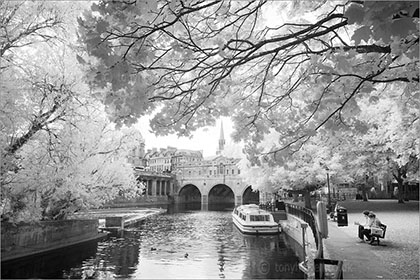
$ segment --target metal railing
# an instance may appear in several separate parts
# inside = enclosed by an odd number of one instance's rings
[[[315,279],[325,279],[325,264],[334,265],[338,265],[334,275],[334,279],[343,279],[343,261],[333,260],[323,258],[323,247],[321,233],[314,214],[312,210],[306,208],[301,206],[289,203],[285,203],[287,213],[295,216],[306,222],[310,226],[313,233],[316,245],[317,251],[314,261]]]
[[[285,202],[287,214],[288,213],[297,217],[306,222],[310,227],[313,233],[317,249],[321,247],[319,243],[320,243],[320,233],[318,228],[317,225],[315,217],[312,211],[311,210],[301,206],[293,204],[287,203],[286,204]]]

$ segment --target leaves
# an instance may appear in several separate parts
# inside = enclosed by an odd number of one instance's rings
[[[369,37],[377,41],[381,41],[386,44],[390,43],[395,38],[406,38],[409,34],[418,33],[418,25],[414,16],[414,12],[419,9],[419,3],[414,1],[401,1],[390,3],[385,3],[377,1],[369,1],[362,4],[353,3],[349,6],[345,13],[348,18],[350,24],[357,26],[357,27],[352,38],[357,44],[363,39],[367,44]]]
[[[91,86],[110,89],[112,93],[107,94],[106,104],[113,104],[109,111],[116,122],[129,124],[155,106],[160,111],[152,121],[153,130],[158,134],[176,133],[180,135],[188,135],[202,124],[213,121],[220,115],[234,115],[237,125],[237,139],[261,141],[261,133],[266,133],[272,128],[284,131],[288,141],[303,140],[306,133],[320,128],[342,112],[358,113],[352,100],[359,94],[367,95],[375,83],[386,83],[396,77],[401,80],[415,81],[418,75],[401,72],[400,57],[394,58],[383,54],[414,55],[415,38],[410,38],[411,46],[406,48],[387,44],[386,33],[393,23],[398,28],[393,15],[408,6],[403,3],[380,2],[359,4],[351,2],[345,5],[313,2],[303,5],[287,5],[283,3],[247,2],[193,2],[183,5],[167,5],[164,1],[152,7],[143,2],[133,5],[102,1],[95,9],[96,16],[87,13],[80,22],[81,40],[89,54],[99,60],[91,63]],[[298,7],[300,14],[313,12],[312,20],[290,17],[291,24],[282,22],[274,29],[267,29],[268,11],[278,9],[282,17]],[[143,77],[141,91],[146,93],[140,107],[120,104],[134,99],[117,96],[131,95],[133,82],[139,74]],[[153,24],[142,18],[143,14],[153,11],[155,16]],[[357,43],[351,46],[345,28],[349,26],[350,36]],[[298,114],[293,113],[298,106]],[[174,16],[168,19],[168,13]],[[312,132],[305,136],[313,136]],[[210,16],[217,13],[218,17]]]
[[[412,18],[400,18],[392,21],[390,27],[391,36],[399,37],[400,38],[404,38],[411,34],[417,30],[417,24],[414,23]]]
[[[355,45],[358,45],[362,43],[363,40],[365,44],[366,43],[367,43],[371,37],[372,35],[371,27],[369,26],[363,26],[357,29],[356,29],[351,38],[355,43]]]
[[[135,183],[132,167],[127,163],[127,154],[142,138],[134,131],[115,131],[114,125],[107,120],[103,106],[93,97],[104,97],[104,91],[92,97],[82,75],[81,63],[88,66],[89,62],[76,46],[74,30],[73,3],[62,4],[55,6],[43,1],[17,3],[8,1],[0,4],[4,8],[1,12],[10,16],[4,28],[7,32],[1,34],[7,43],[16,39],[13,45],[5,45],[0,72],[1,82],[0,99],[0,121],[1,185],[2,209],[14,222],[44,219],[63,219],[75,211],[99,206],[119,194],[119,190],[131,194]],[[139,99],[128,96],[124,101],[139,107]],[[63,22],[58,21],[50,26],[47,20],[61,18],[57,15],[63,15]],[[123,67],[119,66],[117,72],[124,71]],[[123,112],[122,101],[119,109]],[[27,13],[32,9],[33,14]]]
[[[363,23],[363,20],[365,16],[365,10],[361,4],[357,3],[351,3],[349,7],[346,10],[344,15],[348,18],[348,23],[351,24],[357,23],[359,24]]]

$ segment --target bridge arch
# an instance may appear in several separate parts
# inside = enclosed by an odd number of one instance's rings
[[[178,193],[178,201],[181,206],[181,208],[185,208],[185,210],[200,210],[201,208],[201,199],[202,195],[200,189],[196,186],[193,184],[187,184],[181,188]]]
[[[225,184],[217,184],[211,188],[208,194],[208,210],[229,210],[234,208],[235,204],[235,197],[234,192],[230,187]]]
[[[249,187],[245,188],[242,194],[242,204],[255,204],[259,205],[260,201],[259,196],[260,194],[258,190],[256,191],[255,192],[252,188],[252,186],[247,186]]]

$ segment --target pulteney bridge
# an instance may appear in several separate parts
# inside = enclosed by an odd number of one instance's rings
[[[152,205],[159,204],[167,204],[169,199],[173,198],[176,204],[180,205],[188,209],[219,210],[228,208],[232,208],[237,205],[252,203],[259,204],[259,192],[254,192],[250,186],[243,182],[240,176],[236,174],[226,174],[200,175],[161,174],[145,171],[137,171],[136,174],[138,180],[144,183],[146,188],[143,194],[134,199],[117,198],[110,202],[108,206],[122,206],[132,206],[148,204]]]
[[[236,175],[222,174],[210,176],[207,175],[183,178],[178,178],[174,194],[175,202],[179,204],[196,205],[195,208],[200,205],[202,209],[214,210],[219,209],[232,208],[237,205],[252,203],[259,204],[259,192],[254,192],[250,186],[243,182],[240,176]]]

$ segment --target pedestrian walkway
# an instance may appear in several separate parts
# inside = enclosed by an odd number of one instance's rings
[[[399,204],[394,200],[379,200],[375,201],[364,202],[356,201],[348,201],[339,203],[348,210],[348,226],[342,227],[338,227],[336,222],[328,220],[329,231],[328,238],[323,240],[324,248],[324,258],[344,261],[343,266],[343,273],[344,279],[419,279],[419,265],[418,261],[419,243],[419,205],[418,201],[412,201],[405,204]],[[357,221],[362,222],[364,218],[362,214],[362,210],[373,210],[381,221],[388,226],[385,238],[381,240],[380,245],[371,245],[359,239],[357,235],[358,226],[353,223]],[[335,267],[333,266],[326,266],[327,272],[331,274]]]
[[[380,258],[378,258],[371,245],[366,242],[360,240],[357,236],[357,232],[350,236],[343,228],[338,227],[336,222],[329,221],[329,237],[323,241],[324,243],[324,258],[344,261],[343,264],[343,275],[344,279],[389,279],[393,278],[393,274],[388,270],[389,266]],[[328,272],[332,273],[332,272],[335,267],[330,268],[326,267]]]

